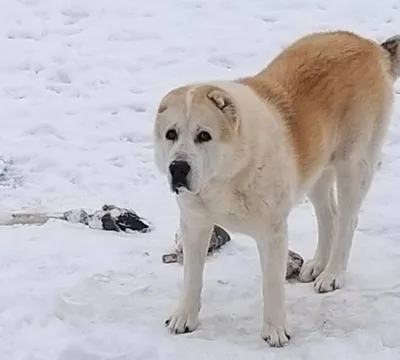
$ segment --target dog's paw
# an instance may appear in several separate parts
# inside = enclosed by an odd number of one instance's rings
[[[179,334],[184,333],[188,333],[193,331],[197,328],[198,324],[198,311],[192,311],[184,307],[180,307],[165,321],[165,325],[171,333]]]
[[[317,259],[313,259],[304,264],[301,269],[299,277],[300,281],[306,283],[314,281],[323,271],[325,267],[324,263]]]
[[[277,326],[270,324],[272,323],[268,323],[264,325],[262,334],[262,338],[272,347],[284,347],[288,345],[290,340],[290,335],[288,330],[286,326]]]
[[[314,288],[316,292],[321,293],[331,292],[338,289],[342,288],[344,284],[344,273],[333,273],[325,271],[323,271],[316,279],[314,284]]]

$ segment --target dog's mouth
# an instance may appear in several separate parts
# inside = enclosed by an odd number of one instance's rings
[[[172,181],[171,184],[171,189],[174,193],[178,195],[185,191],[190,191],[186,180],[182,180],[184,181]]]

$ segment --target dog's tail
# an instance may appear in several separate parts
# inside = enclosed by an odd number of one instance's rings
[[[384,41],[381,45],[389,54],[390,64],[390,72],[392,76],[395,80],[400,76],[400,35],[396,35],[391,37]]]

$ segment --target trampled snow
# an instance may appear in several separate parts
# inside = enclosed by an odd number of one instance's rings
[[[0,211],[6,214],[12,211],[63,211],[75,208],[98,209],[105,203],[132,208],[153,224],[155,230],[146,234],[122,234],[90,229],[82,225],[52,220],[41,226],[0,227],[0,360],[49,360],[278,359],[330,359],[373,360],[400,359],[400,249],[399,196],[400,160],[399,97],[385,149],[385,157],[363,209],[347,274],[345,288],[330,294],[316,294],[311,284],[287,283],[287,311],[293,334],[291,343],[286,349],[270,349],[261,338],[261,297],[260,268],[254,243],[246,237],[232,234],[233,239],[224,249],[207,260],[203,304],[198,331],[174,337],[163,326],[164,320],[175,307],[181,288],[182,266],[161,263],[161,255],[173,248],[173,237],[178,224],[178,212],[173,197],[153,163],[151,131],[154,112],[161,95],[173,86],[197,80],[231,78],[257,72],[285,45],[309,31],[343,28],[382,40],[400,31],[400,5],[398,0],[354,0],[350,1],[296,0],[289,1],[257,0],[156,0],[140,1],[118,0],[0,0]],[[315,218],[309,203],[303,203],[292,213],[290,246],[308,259],[312,255],[316,242]]]

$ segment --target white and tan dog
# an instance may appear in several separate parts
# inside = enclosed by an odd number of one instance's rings
[[[314,33],[299,40],[287,48],[257,75],[231,81],[221,81],[192,84],[171,90],[161,101],[154,127],[156,164],[167,176],[171,189],[175,192],[180,211],[180,230],[183,237],[184,261],[184,282],[183,295],[176,310],[166,322],[167,328],[176,333],[193,331],[198,326],[205,258],[214,223],[252,237],[257,243],[263,275],[263,338],[272,346],[285,346],[290,338],[286,320],[284,283],[288,248],[287,221],[292,208],[304,195],[308,196],[315,209],[318,225],[318,245],[313,259],[304,265],[300,277],[305,282],[316,280],[314,286],[317,292],[328,292],[342,287],[360,207],[369,189],[380,158],[385,135],[387,131],[394,99],[394,83],[400,72],[400,37],[396,36],[380,44],[348,32]],[[337,198],[334,192],[335,182],[337,187]]]

